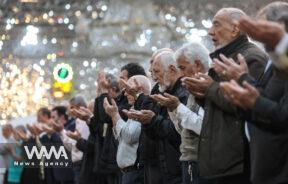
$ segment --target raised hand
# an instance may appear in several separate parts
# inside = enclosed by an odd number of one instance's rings
[[[180,103],[179,99],[175,96],[171,95],[167,93],[164,93],[164,95],[158,94],[154,95],[150,95],[151,98],[156,101],[162,106],[168,107],[166,108],[170,111],[174,111],[177,108]]]
[[[221,54],[220,53],[220,57],[223,62],[216,58],[212,60],[214,61],[212,65],[212,66],[217,74],[224,80],[229,81],[233,79],[237,81],[240,77],[242,75],[249,72],[248,69],[248,67],[244,58],[241,54],[238,54],[237,57],[239,64],[231,58],[227,58],[225,55]]]

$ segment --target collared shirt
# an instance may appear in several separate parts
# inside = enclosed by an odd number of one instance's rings
[[[186,129],[191,130],[197,134],[198,135],[200,135],[202,126],[202,123],[204,115],[204,110],[202,107],[198,107],[200,108],[196,110],[198,111],[197,113],[193,111],[189,108],[187,107],[188,106],[192,107],[191,108],[196,104],[195,99],[193,95],[189,95],[188,101],[187,101],[187,106],[185,106],[181,102],[178,106],[173,112],[168,112],[171,120],[172,120],[177,131],[180,133],[182,127]]]
[[[82,161],[83,153],[79,150],[76,147],[76,143],[78,142],[74,140],[67,136],[66,133],[67,132],[66,130],[62,130],[60,134],[60,137],[64,144],[65,148],[71,152],[71,156],[72,162]],[[82,138],[86,140],[87,140],[90,133],[89,129],[85,121],[79,120],[81,119],[76,119],[75,124],[76,124],[75,129],[76,130],[80,133],[81,137]]]
[[[128,119],[126,123],[123,119],[119,119],[113,129],[114,136],[119,142],[117,153],[117,162],[118,166],[122,169],[134,165],[137,158],[137,151],[139,144],[139,139],[141,131],[141,123],[137,121],[130,119]]]
[[[198,153],[198,144],[199,140],[198,138],[201,132],[202,122],[203,122],[204,110],[196,103],[195,98],[193,95],[189,95],[187,103],[187,106],[180,104],[178,106],[173,112],[168,112],[169,116],[173,123],[175,127],[175,128],[181,136],[181,143],[180,148],[181,154],[180,161],[197,161]]]

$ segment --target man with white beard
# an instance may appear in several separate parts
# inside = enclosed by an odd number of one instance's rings
[[[138,121],[142,123],[142,129],[145,135],[153,140],[157,143],[157,162],[159,165],[160,172],[159,174],[160,182],[158,179],[157,183],[169,183],[167,184],[181,183],[181,166],[179,161],[180,153],[179,147],[181,142],[180,136],[176,130],[173,123],[170,119],[168,113],[168,109],[160,104],[154,101],[153,107],[148,110],[134,110],[127,113],[129,117]],[[181,103],[186,104],[188,97],[188,93],[181,85],[181,74],[177,66],[176,60],[174,58],[174,53],[170,51],[165,51],[157,55],[152,65],[153,79],[158,83],[159,87],[159,94],[163,94],[168,93],[178,97]],[[151,180],[156,179],[150,177],[146,177],[146,172],[145,175],[145,183],[154,183],[146,180]]]

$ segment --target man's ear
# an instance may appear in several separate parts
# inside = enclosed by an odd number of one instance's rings
[[[171,71],[175,73],[177,73],[177,68],[173,65],[169,65],[169,67],[168,67],[170,71]]]
[[[238,26],[236,25],[234,25],[233,28],[232,32],[232,36],[235,38],[240,34],[240,30]]]
[[[194,61],[197,73],[200,73],[198,72],[202,73],[206,70],[205,69],[200,59],[197,59]]]

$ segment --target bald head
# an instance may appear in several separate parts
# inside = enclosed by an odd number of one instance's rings
[[[241,9],[230,7],[232,8],[223,8],[218,11],[215,15],[213,19],[213,24],[209,31],[209,35],[212,37],[212,41],[213,41],[216,48],[217,49],[223,47],[231,42],[241,35],[243,34],[236,23],[237,20],[246,15]]]
[[[129,85],[133,86],[137,86],[136,85],[137,82],[140,87],[141,87],[142,91],[145,95],[149,95],[151,91],[151,83],[149,79],[145,76],[141,75],[137,75],[132,77],[127,81]]]
[[[151,64],[152,64],[156,56],[163,52],[173,52],[171,53],[175,52],[171,49],[169,48],[163,48],[156,50],[152,55],[151,60]]]
[[[227,21],[233,23],[235,21],[239,20],[241,17],[246,15],[246,13],[240,9],[231,7],[227,8],[223,8],[218,11],[215,16],[219,16],[221,15],[227,18]]]

